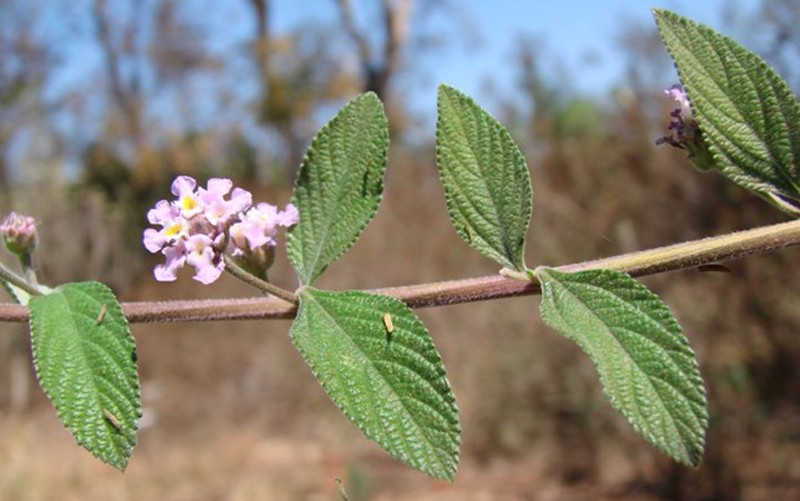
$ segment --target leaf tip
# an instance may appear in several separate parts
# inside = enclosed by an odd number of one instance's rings
[[[360,101],[369,102],[372,104],[377,104],[383,108],[383,103],[379,96],[373,91],[368,91],[359,95],[353,99],[353,102],[358,102]]]
[[[452,86],[449,85],[441,82],[437,89],[437,93],[441,94],[447,92],[455,90]]]
[[[473,99],[466,94],[452,86],[443,83],[439,85],[437,92],[438,100],[441,104],[441,101],[447,98],[453,100],[459,100],[466,101],[472,103],[477,106]]]

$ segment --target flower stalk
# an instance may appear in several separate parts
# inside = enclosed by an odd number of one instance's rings
[[[259,278],[240,267],[231,257],[225,255],[224,258],[226,271],[246,283],[260,290],[265,293],[272,295],[292,304],[297,305],[298,301],[297,297],[292,293],[269,282]]]

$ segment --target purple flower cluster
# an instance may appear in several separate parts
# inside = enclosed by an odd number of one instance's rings
[[[161,229],[148,228],[143,235],[143,243],[149,252],[163,254],[166,258],[165,263],[157,265],[154,270],[154,277],[160,281],[174,281],[180,268],[187,263],[195,268],[194,279],[205,284],[213,283],[224,270],[223,252],[235,257],[241,257],[277,244],[275,237],[279,227],[290,227],[299,221],[298,211],[292,204],[288,204],[283,212],[265,202],[252,207],[252,194],[238,187],[234,188],[231,179],[211,178],[205,188],[197,186],[195,180],[188,176],[179,176],[172,182],[171,191],[177,199],[170,202],[161,199],[147,214],[149,223]]]
[[[679,84],[675,84],[664,91],[666,96],[678,103],[678,107],[672,110],[670,114],[671,119],[668,128],[672,133],[657,140],[655,144],[661,144],[666,143],[678,148],[687,149],[687,141],[694,140],[695,136],[699,135],[696,121],[692,117],[692,113],[688,96],[683,87]]]
[[[715,165],[713,158],[702,136],[697,120],[693,117],[688,96],[684,88],[679,84],[675,84],[664,91],[666,96],[678,103],[677,107],[671,111],[668,129],[671,133],[655,141],[657,145],[665,143],[677,148],[685,150],[696,167],[702,170],[712,169]]]

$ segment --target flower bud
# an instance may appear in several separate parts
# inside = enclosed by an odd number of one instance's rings
[[[274,246],[263,246],[252,250],[247,250],[237,254],[234,258],[237,264],[251,274],[263,280],[267,279],[268,270],[274,262],[275,256],[275,250]]]
[[[34,218],[11,212],[6,217],[0,225],[0,230],[6,247],[11,253],[21,257],[30,256],[33,252],[37,243],[37,236],[36,223]]]

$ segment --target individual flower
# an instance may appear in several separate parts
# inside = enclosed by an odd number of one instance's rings
[[[182,239],[174,245],[166,247],[162,250],[162,254],[166,257],[165,263],[157,265],[154,269],[154,275],[156,280],[164,282],[173,281],[177,279],[177,272],[184,264],[186,260],[186,252],[185,243]]]
[[[178,198],[173,204],[181,212],[182,217],[189,218],[202,212],[203,208],[199,199],[198,192],[195,190],[196,186],[196,182],[191,176],[178,176],[173,182],[171,186],[171,192]]]
[[[197,193],[201,203],[204,208],[203,212],[206,218],[212,225],[223,224],[249,207],[252,202],[252,195],[247,191],[237,187],[232,191],[230,200],[225,200],[225,196],[230,192],[233,186],[231,181],[227,179],[220,179],[217,178],[208,180],[207,189],[200,188]]]
[[[231,234],[236,236],[231,239],[232,244],[240,251],[246,250],[244,244],[246,240],[247,248],[251,251],[263,246],[274,246],[278,243],[275,239],[278,227],[287,228],[296,224],[299,220],[299,215],[297,210],[292,204],[288,204],[284,211],[279,211],[277,206],[265,203],[259,203],[244,214],[240,222],[231,226]]]
[[[207,235],[203,234],[196,234],[187,238],[184,247],[186,254],[186,263],[194,267],[196,271],[194,278],[204,284],[208,284],[213,282],[220,276],[224,269],[224,262],[221,255],[214,244],[218,244]]]
[[[144,230],[143,240],[144,244],[148,251],[155,253],[159,252],[168,244],[176,241],[187,234],[189,228],[187,222],[176,205],[171,204],[164,200],[160,200],[155,207],[148,212],[148,220],[151,224],[163,226],[161,230],[156,230],[152,228]]]
[[[685,117],[691,117],[691,109],[688,95],[682,85],[678,84],[674,84],[669,88],[664,91],[666,96],[675,101],[680,105],[681,114]]]
[[[34,218],[12,212],[10,212],[0,225],[0,233],[2,236],[6,247],[11,253],[20,257],[29,256],[33,253],[38,241],[36,223]]]

